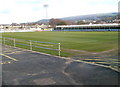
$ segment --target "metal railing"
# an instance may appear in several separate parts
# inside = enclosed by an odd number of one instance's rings
[[[28,49],[34,51],[33,47],[34,48],[41,49],[51,50],[58,51],[58,56],[62,55],[61,54],[61,44],[59,43],[45,42],[40,41],[28,40],[18,39],[14,38],[2,37],[2,40],[3,44],[8,45],[15,47],[19,47],[16,45],[22,45],[20,46],[28,47]]]

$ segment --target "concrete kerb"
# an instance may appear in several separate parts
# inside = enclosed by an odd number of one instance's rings
[[[82,62],[88,64],[90,64],[102,67],[108,68],[114,70],[118,72],[120,72],[118,69],[113,68],[109,66],[102,65],[94,63],[95,62],[91,63],[93,62],[88,62],[80,60],[73,59],[69,57],[63,57],[49,54],[35,51],[30,50],[22,48],[17,47],[13,47],[16,48],[24,50],[31,52],[42,54],[46,55],[57,58],[61,58],[67,60],[75,61],[78,62]],[[8,47],[12,47],[14,46],[10,46]],[[8,46],[8,45],[7,44],[7,46]]]

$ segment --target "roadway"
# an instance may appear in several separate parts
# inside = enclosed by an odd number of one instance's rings
[[[118,74],[120,74],[120,73],[111,69],[103,67],[85,63],[80,61],[76,61],[72,59],[66,58],[64,58],[48,55],[36,52],[29,51],[24,49],[10,47],[8,46],[3,46],[3,51],[1,55],[2,57],[2,61],[1,63],[2,67],[2,71],[3,85],[118,85]]]

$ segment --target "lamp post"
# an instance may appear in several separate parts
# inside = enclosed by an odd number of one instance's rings
[[[46,3],[45,5],[43,5],[46,11],[45,10],[46,17],[46,21],[48,19],[48,14],[47,10],[48,6]],[[48,28],[48,23],[46,22],[46,28]]]
[[[43,5],[46,10],[46,20],[48,18],[48,14],[47,10],[48,6],[46,3],[45,5]]]

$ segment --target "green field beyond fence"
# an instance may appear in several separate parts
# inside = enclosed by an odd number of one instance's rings
[[[7,45],[15,47],[13,48],[17,47],[27,49],[33,51],[37,51],[46,53],[55,55],[60,56],[60,43],[56,43],[46,42],[39,41],[29,40],[18,39],[14,38],[4,37],[2,39],[4,45]]]
[[[62,48],[65,49],[82,50],[92,52],[99,52],[113,49],[117,49],[118,47],[118,32],[26,32],[28,33],[24,32],[26,33],[3,33],[2,36],[5,37],[20,39],[27,40],[41,41],[45,42],[60,43],[62,44]]]
[[[110,58],[111,59],[113,60],[107,62],[106,65],[109,63],[110,63],[114,60],[115,60],[114,62],[115,64],[119,62],[118,59],[118,55],[117,57],[118,51],[118,32],[77,32],[61,31],[62,32],[57,31],[53,31],[49,32],[28,32],[22,33],[24,32],[19,32],[13,33],[15,32],[9,33],[3,33],[2,36],[5,37],[20,39],[25,40],[39,41],[43,42],[60,43],[61,43],[61,56],[64,56],[78,59],[85,60],[84,58],[87,56],[87,59],[90,60],[91,60],[88,56],[92,57],[96,57],[97,59],[93,58],[96,60],[99,58],[100,59],[108,60]],[[53,51],[46,49],[39,49],[35,47],[33,49],[37,51],[43,52],[54,55],[58,55],[58,51],[54,50]],[[33,44],[37,45],[35,46],[42,45],[44,47],[48,47],[53,48],[51,47],[55,48],[53,49],[58,48],[58,43],[57,46],[53,46],[53,43],[52,45],[47,43],[39,43],[34,42]],[[26,47],[28,46],[21,46],[24,48],[30,49]],[[24,44],[24,42],[19,42],[19,43]],[[16,46],[20,47],[20,45],[18,44]],[[103,62],[99,62],[100,65]],[[107,57],[107,59],[104,58]],[[112,54],[111,56],[109,55]],[[104,56],[107,55],[109,56]],[[29,45],[29,42],[28,43]]]

